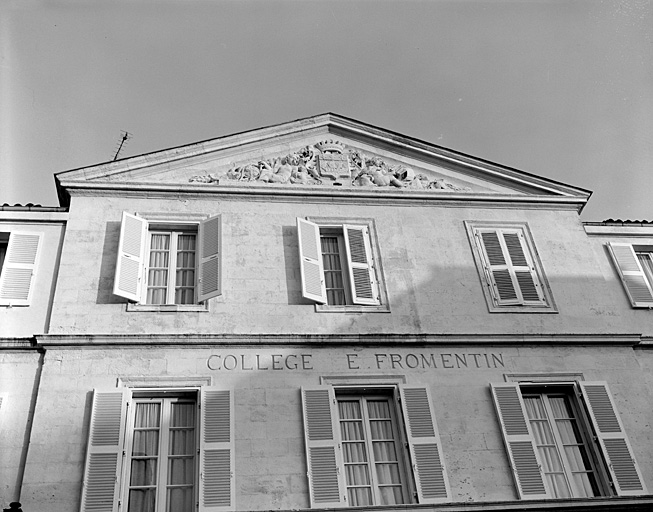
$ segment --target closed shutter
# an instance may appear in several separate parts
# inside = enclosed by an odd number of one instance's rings
[[[117,512],[119,504],[120,481],[127,410],[127,401],[130,395],[130,390],[119,390],[105,391],[95,390],[90,425],[82,493],[81,512]]]
[[[614,485],[616,493],[621,496],[628,496],[646,494],[645,488],[640,470],[634,458],[632,449],[614,404],[614,401],[605,382],[579,382],[594,430],[605,457]]]
[[[303,297],[325,305],[327,300],[323,269],[323,264],[321,251],[319,225],[297,217],[297,223],[302,293]]]
[[[653,283],[649,283],[635,252],[631,244],[621,243],[608,243],[608,248],[628,296],[633,307],[653,307]]]
[[[371,251],[368,228],[363,226],[344,225],[343,227],[350,282],[352,286],[352,301],[355,304],[366,305],[378,305],[380,301]]]
[[[33,291],[36,274],[36,270],[40,244],[42,237],[42,233],[18,232],[11,232],[9,239],[6,255],[0,276],[0,305],[24,306],[29,305]]]
[[[508,453],[511,467],[520,498],[525,500],[547,498],[547,492],[535,443],[526,414],[520,390],[517,383],[506,383],[504,384],[491,384],[492,395],[497,412],[504,440]]]
[[[545,304],[542,288],[522,231],[515,229],[475,229],[477,242],[483,256],[484,264],[493,296],[498,305],[540,305]]]
[[[423,387],[399,386],[400,394],[409,447],[417,490],[419,503],[428,504],[446,502],[451,501],[451,493],[445,469],[441,443],[428,389]]]
[[[336,419],[337,415],[334,389],[330,386],[313,387],[302,387],[302,395],[305,441],[307,456],[309,487],[311,508],[333,508],[346,506],[346,500],[342,458],[340,451],[340,437]]]
[[[148,224],[146,220],[140,217],[123,212],[122,217],[113,293],[120,296],[136,302],[141,301],[141,291],[142,277],[145,260],[145,246]]]
[[[218,215],[201,222],[199,227],[200,251],[198,290],[198,301],[201,302],[222,294],[222,223],[221,215]]]
[[[201,416],[200,453],[199,512],[211,512],[235,510],[234,453],[234,420],[233,391],[210,386],[202,386],[201,391],[200,412]]]

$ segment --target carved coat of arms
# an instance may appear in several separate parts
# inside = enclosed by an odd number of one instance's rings
[[[351,175],[350,176],[349,160],[347,155],[334,153],[325,153],[317,156],[319,174],[324,177],[329,177],[334,180],[343,179],[350,179]]]

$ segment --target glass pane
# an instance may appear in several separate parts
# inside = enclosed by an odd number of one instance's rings
[[[548,479],[549,486],[555,498],[564,498],[571,497],[570,491],[565,478],[563,474],[550,474],[546,475],[547,481]]]
[[[357,401],[338,401],[339,413],[340,419],[359,419],[362,417],[361,414],[360,403]]]
[[[352,488],[348,489],[349,501],[349,506],[364,506],[372,504],[372,496],[371,489],[367,487],[363,488]]]
[[[183,488],[178,488],[168,489],[167,496],[168,501],[167,503],[166,512],[192,512],[194,508],[193,505],[193,489],[185,487]]]
[[[132,453],[133,456],[154,456],[158,455],[159,433],[157,430],[143,430],[141,431],[135,431],[133,440]]]
[[[168,471],[169,471],[168,478],[168,484],[174,485],[187,484],[192,484],[194,480],[194,458],[191,457],[187,458],[174,458],[169,460]]]
[[[391,461],[396,461],[397,459],[395,447],[395,442],[373,442],[374,460],[378,462]]]
[[[384,505],[403,504],[404,502],[402,490],[400,486],[394,486],[390,487],[380,487],[381,502],[380,504]]]
[[[350,485],[369,485],[370,481],[368,469],[368,465],[345,465],[346,470],[347,484]]]
[[[196,408],[194,403],[173,403],[171,413],[171,427],[195,427],[195,414]]]
[[[157,481],[157,459],[132,459],[130,485],[133,486],[141,486],[156,485]]]
[[[194,430],[186,429],[181,430],[171,430],[170,434],[169,449],[169,455],[193,455],[195,451],[195,434]]]
[[[377,476],[379,484],[399,484],[401,481],[399,469],[398,464],[376,464],[376,468]]]
[[[367,457],[364,443],[343,443],[343,456],[345,462],[367,462]]]
[[[388,401],[368,401],[367,404],[368,408],[368,412],[370,419],[386,419],[390,418],[390,411]]]
[[[136,428],[155,427],[159,427],[160,417],[160,403],[136,403],[136,416],[134,425]]]
[[[573,410],[569,401],[566,396],[560,396],[558,397],[550,397],[549,400],[553,413],[553,417],[557,419],[567,419],[574,418]]]
[[[377,420],[370,422],[371,438],[375,440],[379,439],[380,440],[393,439],[392,421],[386,420],[381,421]]]
[[[645,275],[649,284],[653,286],[653,262],[652,253],[648,252],[637,252],[636,254],[639,261],[643,269]]]
[[[593,497],[599,495],[598,487],[595,479],[593,473],[575,473],[574,476],[574,480],[579,493],[579,497]]]
[[[155,512],[155,503],[156,491],[153,489],[131,489],[129,493],[129,503],[128,512]]]
[[[364,439],[363,425],[361,421],[347,421],[345,422],[341,422],[341,435],[343,441],[356,440],[360,440]]]

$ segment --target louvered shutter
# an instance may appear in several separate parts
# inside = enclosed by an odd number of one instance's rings
[[[545,300],[539,279],[527,246],[522,231],[513,229],[476,229],[477,242],[482,253],[490,287],[493,295],[498,305],[537,305],[544,304]]]
[[[307,456],[309,487],[311,508],[333,508],[346,506],[346,499],[342,455],[340,451],[340,439],[334,389],[330,386],[302,387],[302,395],[305,441]]]
[[[409,447],[417,490],[419,502],[423,504],[430,504],[451,501],[451,493],[445,469],[441,443],[428,389],[423,387],[399,386],[400,394]]]
[[[653,307],[653,289],[652,284],[647,279],[643,269],[631,244],[621,243],[608,243],[608,248],[623,284],[633,307]]]
[[[140,217],[123,212],[122,217],[113,293],[120,296],[136,302],[141,301],[141,291],[142,277],[145,260],[145,249],[148,224],[146,220]]]
[[[628,496],[646,494],[645,488],[640,470],[634,458],[632,448],[625,432],[617,411],[614,405],[614,401],[605,382],[579,382],[594,430],[606,460],[614,485],[616,493],[621,496]]]
[[[547,492],[539,458],[534,438],[532,434],[519,387],[517,383],[503,383],[501,384],[491,384],[492,394],[514,477],[520,498],[525,500],[547,498]]]
[[[40,244],[42,237],[42,233],[18,232],[11,232],[9,239],[6,255],[0,276],[0,305],[24,306],[29,305],[33,292]]]
[[[302,293],[303,297],[325,305],[327,300],[323,269],[323,265],[320,241],[319,225],[300,218],[297,218],[297,223]]]
[[[221,215],[218,215],[201,222],[199,227],[200,251],[199,276],[198,284],[199,288],[198,293],[198,301],[201,302],[222,294],[222,222]]]
[[[201,415],[200,452],[199,512],[211,512],[235,510],[234,453],[234,418],[233,391],[210,386],[202,386],[201,391],[200,411]]]
[[[379,296],[372,256],[368,228],[363,226],[344,225],[343,228],[349,276],[352,287],[352,301],[355,304],[366,305],[375,305],[379,304]]]
[[[127,401],[130,395],[130,391],[125,389],[107,391],[95,390],[89,432],[82,495],[81,512],[117,512],[119,504],[121,468],[123,459],[122,453],[123,449],[127,411]]]

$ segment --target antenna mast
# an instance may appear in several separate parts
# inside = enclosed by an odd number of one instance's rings
[[[126,131],[121,131],[121,139],[117,146],[117,149],[115,154],[113,158],[113,162],[117,159],[119,154],[123,147],[123,146],[133,135]]]

